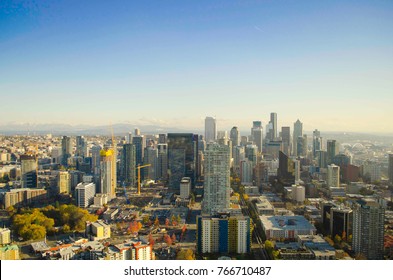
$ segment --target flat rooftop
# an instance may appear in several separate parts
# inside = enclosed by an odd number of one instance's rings
[[[260,216],[260,219],[262,223],[264,228],[267,230],[296,230],[300,229],[311,230],[316,230],[316,229],[305,217],[301,216]]]

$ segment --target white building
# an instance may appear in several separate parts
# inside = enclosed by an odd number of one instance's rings
[[[90,205],[94,203],[94,198],[96,187],[94,183],[79,183],[76,187],[75,191],[76,193],[76,200],[78,207],[85,208],[89,207]]]
[[[205,152],[204,171],[205,172],[204,197],[202,212],[205,214],[213,215],[229,208],[231,187],[230,186],[230,151],[228,146],[216,144],[208,144]]]
[[[217,139],[217,134],[216,119],[212,117],[206,117],[205,120],[205,139],[206,143],[213,142]]]
[[[242,184],[252,184],[253,180],[253,162],[252,162],[247,159],[242,161],[241,160],[240,169],[240,180]]]
[[[185,199],[189,198],[191,190],[191,179],[188,177],[183,177],[180,183],[180,198]]]
[[[328,166],[327,180],[327,184],[329,188],[332,187],[340,187],[340,167],[336,165],[332,164]]]
[[[305,200],[305,187],[298,185],[292,185],[292,200],[298,203],[303,203]]]

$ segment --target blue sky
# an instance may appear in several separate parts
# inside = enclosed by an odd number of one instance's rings
[[[217,116],[219,129],[228,129],[235,124],[244,130],[251,126],[253,120],[262,120],[265,125],[271,112],[278,112],[279,126],[290,125],[298,118],[302,120],[306,130],[393,132],[393,28],[393,1],[139,1],[4,1],[0,2],[0,89],[1,103],[0,124],[16,122],[43,123],[102,124],[121,122],[202,128],[204,116]]]

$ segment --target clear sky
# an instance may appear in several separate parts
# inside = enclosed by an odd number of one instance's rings
[[[82,1],[78,0],[56,1],[18,1],[0,0],[0,124],[15,123],[38,123],[103,124],[124,122],[170,126],[203,128],[205,116],[217,116],[219,130],[236,125],[242,130],[248,129],[254,120],[262,120],[265,126],[271,112],[277,112],[279,126],[290,125],[299,118],[307,130],[393,132],[393,1],[299,1],[251,1],[245,0],[199,1]]]

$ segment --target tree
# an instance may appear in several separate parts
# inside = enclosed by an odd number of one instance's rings
[[[145,215],[142,220],[143,224],[147,224],[150,220],[150,216],[146,215]]]
[[[195,256],[193,250],[189,249],[182,249],[177,252],[176,260],[194,260],[195,258]]]
[[[337,233],[334,238],[334,242],[337,244],[341,243],[342,239],[341,238]]]
[[[176,221],[178,225],[179,224],[181,223],[181,219],[180,214],[176,217]]]
[[[64,233],[69,233],[71,230],[70,226],[67,224],[65,224],[62,229]]]
[[[136,222],[135,220],[131,222],[129,226],[127,231],[128,233],[132,233],[133,234],[138,233],[139,229],[140,229],[137,220]]]
[[[155,241],[153,237],[152,238],[152,234],[149,234],[148,237],[148,241],[151,246],[154,246],[155,245]]]
[[[164,236],[164,242],[169,246],[173,245],[172,244],[172,240],[170,236],[166,234]]]

